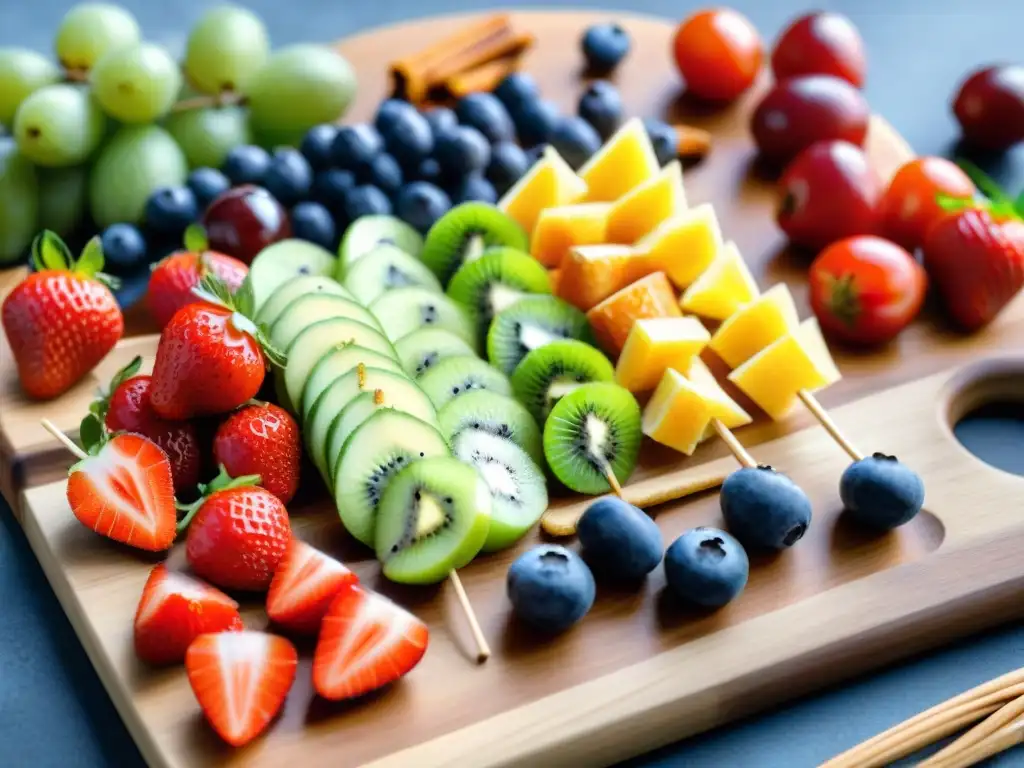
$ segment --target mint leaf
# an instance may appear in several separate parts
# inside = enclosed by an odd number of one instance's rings
[[[33,241],[31,249],[33,263],[37,271],[50,270],[66,270],[71,266],[72,256],[64,241],[55,233],[49,230],[44,230]]]
[[[96,236],[89,240],[76,264],[76,272],[88,276],[93,276],[101,271],[104,263],[104,257],[100,238]]]
[[[105,428],[95,414],[91,413],[84,417],[80,425],[80,440],[85,451],[91,455],[95,455],[102,446],[105,441],[106,433]]]
[[[199,253],[208,250],[209,246],[207,237],[204,228],[198,224],[191,224],[186,229],[184,235],[184,244],[187,251]]]
[[[968,160],[962,158],[957,160],[957,163],[973,182],[980,192],[992,201],[998,203],[1006,203],[1013,204],[1010,199],[994,180],[986,174],[976,165]]]

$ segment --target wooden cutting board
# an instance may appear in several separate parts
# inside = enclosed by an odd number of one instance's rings
[[[73,431],[95,389],[134,354],[153,355],[154,336],[126,339],[90,379],[53,404],[27,404],[19,395],[7,351],[0,345],[0,448],[6,480],[3,489],[88,653],[150,766],[346,766],[603,766],[1023,613],[1018,596],[1024,581],[1024,522],[1016,512],[1024,498],[1024,481],[980,463],[956,443],[950,426],[975,405],[1013,396],[1024,375],[1024,359],[1007,356],[1024,325],[1024,306],[1019,301],[985,332],[968,339],[953,336],[932,316],[922,319],[890,348],[866,357],[836,353],[845,379],[821,397],[856,444],[899,455],[926,478],[928,511],[889,536],[869,537],[842,520],[836,483],[848,459],[803,413],[773,425],[762,419],[737,433],[758,459],[786,471],[809,492],[816,520],[800,545],[774,558],[754,558],[749,586],[737,602],[714,614],[684,609],[666,595],[660,568],[637,591],[601,587],[595,608],[579,627],[555,641],[541,642],[511,621],[503,581],[509,562],[537,536],[518,549],[479,559],[461,574],[495,654],[485,666],[470,663],[468,632],[447,586],[420,591],[383,583],[373,558],[346,539],[334,511],[310,481],[307,501],[291,507],[296,534],[353,565],[363,579],[419,614],[431,626],[431,646],[422,664],[400,684],[357,704],[329,705],[311,693],[308,647],[283,714],[265,737],[239,752],[227,749],[204,725],[181,669],[154,672],[137,663],[131,649],[131,620],[152,561],[102,539],[74,522],[64,498],[63,474],[69,462],[37,425],[42,414]],[[788,282],[806,312],[805,259],[786,251],[773,222],[774,187],[755,170],[747,123],[756,95],[724,113],[706,114],[679,98],[680,85],[668,60],[671,23],[618,14],[634,40],[634,51],[616,77],[630,112],[692,122],[712,130],[716,145],[710,157],[685,175],[691,201],[714,203],[726,235],[737,242],[764,287],[780,279]],[[577,41],[584,28],[610,13],[514,13],[514,22],[538,36],[524,66],[538,78],[546,95],[570,110],[582,89]],[[470,17],[447,17],[373,31],[338,44],[359,73],[360,95],[351,119],[367,119],[386,92],[385,65],[391,57],[439,39]],[[691,459],[650,449],[626,490],[650,494],[695,478],[728,473],[737,465],[713,442]],[[709,493],[654,510],[667,542],[696,524],[722,525],[716,494]],[[889,174],[912,153],[883,120],[873,120],[868,149],[879,172]],[[262,629],[267,621],[257,601],[246,602],[247,625]],[[170,562],[182,566],[184,554],[176,549]],[[582,503],[571,498],[554,501],[555,506]]]

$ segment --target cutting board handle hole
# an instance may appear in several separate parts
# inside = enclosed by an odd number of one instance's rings
[[[959,372],[950,382],[945,400],[945,421],[959,444],[981,461],[997,469],[1024,477],[1024,357],[1009,357],[985,360],[971,365]]]

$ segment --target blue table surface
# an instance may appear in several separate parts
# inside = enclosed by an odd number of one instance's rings
[[[0,505],[0,766],[50,768],[133,767],[144,763],[99,681],[6,504]],[[662,766],[811,766],[954,694],[1021,665],[1024,627],[1014,625],[778,709],[773,712],[690,739],[627,763],[634,768]],[[950,154],[957,132],[947,104],[955,86],[966,72],[980,65],[1004,61],[1021,63],[1020,35],[1024,25],[1024,3],[1008,0],[841,0],[819,3],[820,7],[845,13],[855,21],[867,42],[870,70],[866,91],[874,110],[886,116],[920,154]],[[333,39],[365,29],[423,15],[424,4],[416,0],[361,3],[326,0],[243,0],[267,21],[275,43]],[[50,51],[53,29],[71,0],[0,2],[0,45],[22,45]],[[1024,474],[1024,422],[988,417],[961,425],[961,440],[1008,471]],[[121,2],[137,15],[148,38],[181,51],[189,25],[209,3],[202,0],[177,0],[173,3],[133,0]],[[748,14],[767,39],[772,39],[791,17],[809,8],[793,0],[737,0],[731,4]],[[622,8],[680,19],[698,6],[661,0],[584,0],[560,3],[567,8]],[[984,165],[1015,192],[1024,184],[1024,150]],[[431,13],[482,9],[487,5],[473,0],[433,0]],[[1024,749],[1003,755],[990,764],[1024,765]],[[512,1],[506,7],[535,7],[542,4]]]

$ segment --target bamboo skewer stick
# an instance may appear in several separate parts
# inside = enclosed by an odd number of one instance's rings
[[[813,394],[806,390],[800,390],[798,394],[800,400],[808,410],[828,433],[846,453],[850,456],[853,461],[861,461],[865,456],[842,432],[838,426]]]
[[[736,437],[733,432],[729,429],[718,419],[712,419],[712,426],[718,435],[726,444],[732,454],[743,467],[748,468],[756,467],[757,463]]]
[[[972,747],[959,753],[951,759],[943,763],[943,768],[964,768],[975,765],[986,759],[1009,749],[1024,741],[1024,715],[999,730],[983,741]]]
[[[87,458],[87,454],[54,424],[48,418],[43,418],[40,422],[44,429],[48,432],[70,452],[80,460]]]
[[[1003,742],[999,734],[1018,732],[1024,723],[1024,696],[1018,696],[1000,708],[955,741],[920,764],[921,768],[952,768],[960,766],[973,765],[977,760],[1003,750],[1005,746],[994,751],[987,751],[990,747]],[[972,753],[985,752],[979,758],[965,761]],[[1009,742],[1010,747],[1021,739],[1017,734],[1014,739]]]

